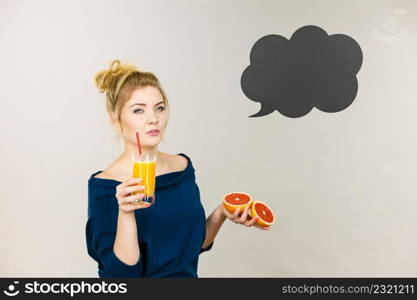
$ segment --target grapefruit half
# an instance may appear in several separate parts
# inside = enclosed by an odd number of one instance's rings
[[[248,205],[250,209],[253,202],[251,195],[241,192],[233,192],[231,193],[225,194],[223,197],[223,204],[226,209],[231,213],[234,213],[237,208],[241,211],[239,213],[243,212]]]
[[[256,220],[256,224],[263,227],[267,227],[272,225],[275,221],[275,216],[273,212],[267,204],[261,201],[254,201],[251,208],[251,216],[252,218],[257,216],[259,217],[257,221]]]

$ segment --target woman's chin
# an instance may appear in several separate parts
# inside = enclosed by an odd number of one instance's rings
[[[153,147],[158,145],[160,143],[161,139],[158,137],[154,137],[151,139],[147,139],[146,143],[144,144],[147,145],[149,147]]]

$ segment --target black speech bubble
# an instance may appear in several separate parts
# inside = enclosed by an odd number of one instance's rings
[[[317,26],[309,25],[300,28],[294,32],[289,41],[281,35],[268,35],[259,39],[252,48],[250,55],[250,64],[243,72],[241,78],[241,87],[244,94],[253,101],[261,103],[261,111],[249,117],[258,117],[266,115],[276,110],[288,117],[294,118],[301,117],[307,114],[315,107],[324,112],[332,113],[342,111],[352,103],[357,95],[358,83],[356,76],[362,64],[363,56],[359,44],[349,36],[342,34],[334,34],[329,36],[324,30]]]

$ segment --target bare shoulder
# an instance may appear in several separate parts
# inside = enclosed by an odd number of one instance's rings
[[[105,170],[100,173],[94,176],[96,178],[104,179],[108,179],[112,180],[121,181],[119,176],[116,176],[108,171]]]
[[[109,174],[110,175],[107,171],[103,171],[99,173],[94,176],[96,178],[106,179],[110,179],[109,176],[110,178]]]
[[[122,182],[124,178],[122,177],[125,177],[119,174],[122,174],[119,169],[118,171],[116,168],[117,167],[111,166],[94,176],[96,178],[106,179],[119,181]]]
[[[181,171],[185,170],[188,164],[188,160],[184,157],[180,155],[172,154],[170,154],[170,162],[171,168],[173,172],[177,171]]]

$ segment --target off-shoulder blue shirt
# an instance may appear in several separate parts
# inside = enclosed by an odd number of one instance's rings
[[[98,274],[100,278],[107,277],[198,277],[197,270],[199,254],[212,248],[213,242],[206,249],[202,248],[206,233],[206,218],[204,209],[201,203],[199,189],[195,181],[195,172],[190,158],[182,153],[178,153],[188,160],[187,167],[182,171],[173,172],[156,176],[155,203],[149,208],[135,210],[140,254],[139,261],[134,265],[125,264],[115,254],[113,250],[116,235],[118,212],[118,204],[115,194],[117,185],[121,183],[115,180],[98,178],[94,177],[99,171],[91,175],[88,182],[88,218],[86,226],[86,240],[88,253],[98,264]]]

